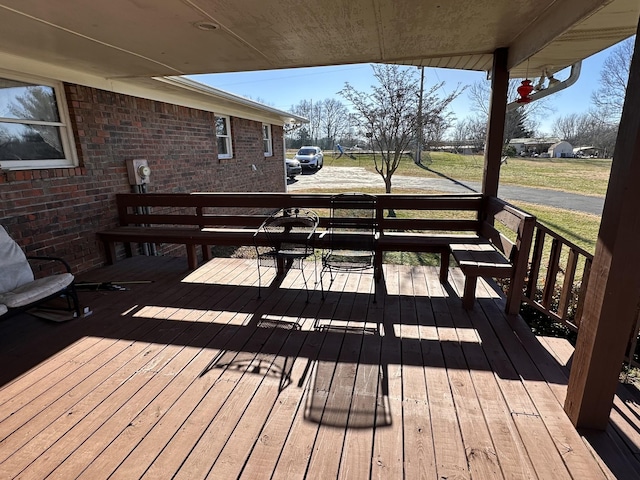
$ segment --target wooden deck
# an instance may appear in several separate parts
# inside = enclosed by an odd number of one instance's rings
[[[131,284],[128,291],[81,292],[81,301],[94,311],[90,317],[59,324],[22,316],[0,322],[0,478],[121,479],[334,479],[561,479],[640,478],[640,406],[631,389],[622,386],[606,433],[576,433],[562,409],[572,348],[565,340],[535,338],[520,318],[507,319],[502,312],[504,301],[484,280],[478,286],[479,303],[470,312],[461,308],[462,274],[453,268],[448,287],[440,286],[437,268],[384,265],[384,288],[378,288],[378,303],[372,303],[372,276],[367,273],[338,276],[324,302],[316,291],[307,304],[299,270],[293,270],[257,297],[257,270],[253,260],[215,259],[188,275],[184,259],[135,257],[84,276],[83,280],[113,281],[154,280],[148,284]]]

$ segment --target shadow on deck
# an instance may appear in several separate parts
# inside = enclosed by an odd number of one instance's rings
[[[502,312],[504,301],[489,283],[479,282],[476,308],[466,312],[460,306],[461,274],[453,268],[449,285],[440,286],[435,268],[386,265],[378,302],[372,304],[372,277],[368,273],[339,276],[323,303],[316,291],[308,304],[298,271],[274,282],[258,300],[255,262],[239,259],[215,259],[190,274],[184,272],[184,259],[136,257],[89,273],[82,280],[122,282],[152,279],[153,283],[131,285],[127,291],[82,292],[81,301],[95,312],[86,318],[58,324],[23,315],[0,323],[0,346],[3,368],[0,374],[1,435],[0,470],[9,477],[44,478],[49,474],[66,478],[380,478],[637,478],[640,474],[640,407],[634,390],[622,385],[606,433],[576,432],[562,411],[572,347],[564,340],[535,337],[520,318],[507,318]]]

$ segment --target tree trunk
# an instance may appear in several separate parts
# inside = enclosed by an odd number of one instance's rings
[[[392,177],[388,176],[384,178],[385,186],[385,190],[387,194],[391,193],[391,178]]]

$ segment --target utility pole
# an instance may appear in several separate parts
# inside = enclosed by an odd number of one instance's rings
[[[415,160],[415,164],[421,164],[421,156],[423,137],[423,120],[422,111],[423,99],[424,77],[424,66],[420,66],[421,73],[420,88],[418,103],[417,122],[417,146]]]

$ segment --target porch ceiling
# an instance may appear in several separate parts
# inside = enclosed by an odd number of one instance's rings
[[[0,0],[2,27],[0,31],[0,52],[107,78],[143,77],[255,70],[368,62],[381,62],[475,70],[490,70],[493,50],[509,46],[509,66],[513,76],[524,76],[529,56],[528,73],[533,77],[545,69],[552,73],[601,50],[635,33],[640,7],[638,0],[410,0],[401,2],[385,0],[114,0],[99,2],[67,0],[62,4],[48,0]],[[214,31],[198,28],[200,22],[218,25]]]

